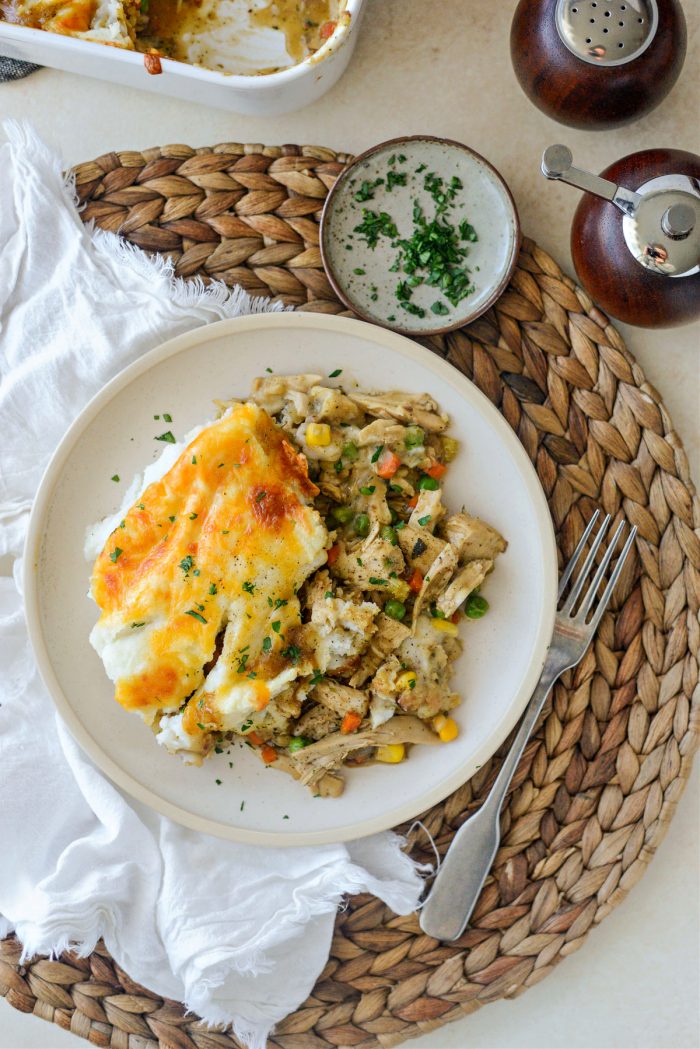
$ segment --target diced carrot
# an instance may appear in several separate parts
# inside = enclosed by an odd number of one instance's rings
[[[340,552],[340,548],[339,544],[335,544],[328,550],[327,555],[327,563],[330,567],[336,562],[339,556]]]
[[[450,618],[452,623],[457,624],[461,621],[461,614],[459,610],[456,610]]]
[[[418,501],[418,496],[417,494],[412,497],[412,499],[408,500],[406,506],[413,510],[416,506]]]
[[[337,21],[327,21],[321,25],[319,32],[320,38],[323,40],[328,40],[333,34],[337,26]]]
[[[256,746],[260,746],[263,742],[262,738],[258,734],[255,731],[247,733],[246,738],[251,743]]]
[[[426,473],[433,478],[437,480],[441,479],[447,471],[447,467],[443,464],[435,461],[426,471]]]
[[[341,723],[341,733],[348,734],[355,732],[360,726],[362,719],[360,715],[352,712],[348,712],[344,716]]]
[[[269,745],[265,745],[261,751],[261,757],[266,764],[270,764],[277,760],[278,755],[276,749]]]
[[[377,472],[378,476],[384,479],[389,479],[394,476],[401,465],[401,459],[395,454],[386,448],[380,455],[377,465]]]
[[[420,592],[423,584],[423,574],[416,568],[408,581],[408,584],[411,590],[415,593]]]

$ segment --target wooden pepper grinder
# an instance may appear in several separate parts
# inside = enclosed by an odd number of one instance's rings
[[[630,123],[657,106],[672,88],[681,71],[685,55],[687,36],[684,14],[678,0],[520,0],[511,28],[511,56],[517,79],[532,102],[550,117],[569,126],[588,129],[607,129]]]
[[[541,168],[546,178],[561,180],[585,192],[573,219],[571,245],[574,264],[582,285],[602,309],[626,323],[646,327],[670,327],[700,318],[700,157],[684,151],[666,149],[646,150],[624,157],[597,176],[572,166],[572,153],[565,145],[553,145],[544,151]]]

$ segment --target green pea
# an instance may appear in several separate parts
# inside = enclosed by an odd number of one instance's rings
[[[296,737],[292,737],[287,745],[287,749],[292,753],[301,750],[310,744],[311,740],[301,736]]]
[[[464,610],[467,617],[473,619],[480,619],[485,615],[489,608],[489,604],[485,598],[472,593],[467,598],[464,606]]]
[[[365,537],[369,534],[370,528],[370,520],[367,514],[361,513],[356,516],[353,523],[354,530],[357,536],[361,537]]]
[[[404,440],[405,446],[407,448],[422,446],[425,440],[425,434],[423,429],[418,426],[411,426],[407,428]]]
[[[341,454],[343,459],[347,460],[349,462],[355,462],[359,456],[359,448],[352,442],[348,442],[343,446]]]
[[[406,606],[401,602],[394,599],[389,599],[384,606],[384,613],[391,618],[399,621],[403,620],[406,614]]]
[[[439,484],[436,479],[424,473],[419,479],[417,485],[418,489],[434,491],[439,488]]]
[[[341,524],[347,524],[352,519],[354,512],[349,506],[337,506],[332,509],[332,516]]]
[[[396,532],[390,525],[385,525],[381,530],[381,537],[385,540],[389,542],[393,545],[397,545],[398,539]]]

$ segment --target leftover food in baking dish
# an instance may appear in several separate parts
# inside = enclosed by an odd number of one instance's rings
[[[459,731],[450,713],[461,700],[450,684],[452,664],[461,651],[460,626],[482,618],[489,606],[480,590],[507,544],[497,530],[464,510],[450,512],[443,502],[442,482],[457,451],[457,442],[446,433],[449,420],[429,394],[359,392],[324,383],[319,374],[259,377],[247,402],[221,402],[219,419],[190,433],[180,445],[170,430],[158,436],[166,451],[131,487],[123,511],[90,529],[85,554],[94,561],[90,592],[102,613],[90,636],[122,705],[142,717],[163,747],[194,764],[238,738],[252,745],[261,760],[291,774],[322,796],[337,795],[344,789],[340,769],[374,762],[397,763],[407,758],[411,745],[449,743]]]
[[[6,21],[91,41],[165,57],[229,74],[251,75],[274,72],[295,65],[317,52],[333,34],[340,18],[344,17],[345,0],[178,0],[0,0],[0,18]]]

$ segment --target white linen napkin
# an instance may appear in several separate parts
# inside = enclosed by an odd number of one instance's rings
[[[185,829],[127,799],[91,765],[62,724],[36,670],[24,622],[19,561],[30,506],[46,462],[68,425],[90,397],[111,377],[145,351],[168,338],[214,320],[273,307],[237,291],[174,280],[170,266],[153,262],[112,235],[86,231],[78,218],[71,189],[61,177],[60,161],[25,124],[5,123],[7,142],[0,149],[0,553],[14,560],[14,578],[0,579],[0,937],[14,928],[27,954],[59,952],[69,947],[87,955],[101,936],[117,962],[137,981],[161,995],[181,1001],[211,1023],[231,1023],[235,1034],[254,1049],[262,1049],[273,1025],[305,1000],[327,959],[337,907],[346,893],[373,892],[402,915],[415,909],[422,889],[421,870],[401,851],[402,839],[388,832],[352,844],[311,848],[267,849],[233,844]]]

